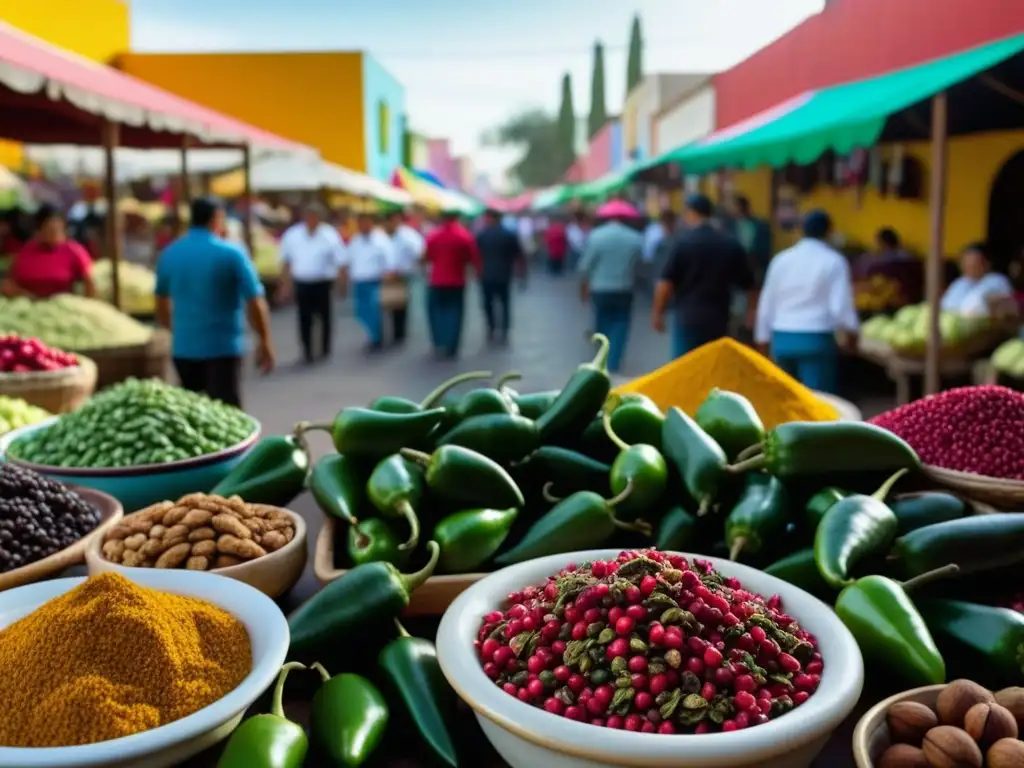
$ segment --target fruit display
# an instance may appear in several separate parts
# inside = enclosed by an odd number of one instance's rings
[[[238,444],[253,434],[253,420],[239,409],[155,379],[149,380],[128,379],[120,384],[102,391],[77,410],[62,416],[52,426],[20,437],[7,448],[11,458],[49,467],[80,468],[118,468],[167,463],[210,454]]]
[[[857,282],[855,286],[855,304],[858,311],[863,312],[879,312],[890,311],[894,308],[904,306],[907,301],[901,281],[885,275],[876,273],[865,280]]]
[[[918,356],[925,352],[930,331],[930,311],[926,303],[904,307],[890,317],[878,316],[865,321],[860,332],[864,339],[881,343],[890,347],[899,354]],[[977,338],[986,338],[994,330],[991,323],[987,317],[967,316],[952,312],[942,311],[939,318],[940,330],[943,347],[953,349],[960,348]]]
[[[0,336],[0,373],[24,373],[59,370],[80,365],[76,355],[48,346],[37,338],[25,338],[15,335]]]
[[[28,338],[36,337],[51,346],[66,350],[86,351],[92,349],[135,346],[147,343],[152,335],[152,329],[140,323],[103,301],[69,294],[62,294],[51,299],[34,301],[23,297],[11,298],[0,298],[0,334]]]
[[[155,310],[155,297],[156,277],[153,271],[142,265],[123,260],[119,265],[119,275],[121,310],[130,315],[151,315]],[[112,262],[108,259],[102,259],[94,265],[92,275],[100,298],[108,302],[113,302]]]
[[[995,350],[990,360],[994,369],[1000,373],[1019,378],[1024,377],[1024,339],[1014,338],[1003,343]]]
[[[38,423],[47,419],[51,418],[52,414],[19,398],[0,395],[0,435],[30,424]]]
[[[8,463],[0,463],[0,573],[23,567],[67,548],[94,530],[100,522],[100,510],[61,484],[34,472]]]

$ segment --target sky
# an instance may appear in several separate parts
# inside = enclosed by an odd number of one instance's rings
[[[406,86],[406,108],[414,130],[430,136],[451,138],[454,153],[471,155],[478,169],[495,177],[505,170],[515,153],[482,146],[482,135],[508,117],[534,105],[557,110],[562,75],[568,71],[573,77],[575,107],[580,116],[588,112],[593,43],[598,39],[605,45],[606,103],[611,115],[620,110],[624,96],[627,49],[632,16],[639,12],[644,34],[644,71],[649,72],[714,72],[730,67],[822,8],[824,0],[518,0],[512,4],[473,0],[223,0],[132,0],[132,41],[134,50],[146,52],[316,50],[363,50],[369,52]]]

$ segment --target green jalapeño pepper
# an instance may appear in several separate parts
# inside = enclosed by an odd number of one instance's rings
[[[580,365],[561,391],[555,401],[536,421],[542,442],[547,444],[564,439],[574,439],[580,435],[603,405],[610,391],[610,381],[607,369],[607,360],[609,349],[609,340],[601,334],[594,334],[591,339],[599,345],[599,350],[591,362]]]
[[[548,391],[514,395],[513,400],[522,416],[536,420],[548,411],[558,398],[560,391],[555,389]]]
[[[291,662],[282,667],[274,691],[270,713],[253,716],[243,721],[232,734],[225,747],[217,764],[218,768],[302,768],[308,749],[308,740],[303,728],[285,717],[282,703],[284,683],[290,671],[294,669],[306,669],[301,663]]]
[[[804,509],[804,522],[809,531],[815,531],[829,509],[848,495],[847,493],[834,487],[826,487],[813,495],[807,502]]]
[[[405,706],[414,725],[426,744],[440,761],[454,768],[458,767],[458,757],[446,720],[453,709],[455,695],[444,676],[439,665],[434,644],[425,639],[413,637],[396,621],[400,636],[386,645],[380,652],[378,663],[380,671]]]
[[[237,495],[247,502],[283,507],[288,505],[304,490],[311,463],[309,445],[299,433],[288,436],[268,436],[258,441],[244,457],[209,493],[227,498]]]
[[[790,512],[788,491],[780,481],[773,476],[761,473],[755,473],[748,476],[740,496],[725,522],[725,543],[729,547],[730,559],[737,560],[741,553],[757,554],[767,545],[784,534],[790,519]]]
[[[542,446],[519,465],[531,476],[546,482],[550,481],[554,483],[557,490],[567,494],[583,490],[602,492],[608,487],[609,481],[610,465],[569,449],[553,446]]]
[[[603,418],[605,430],[609,439],[619,448],[620,452],[612,465],[609,478],[612,493],[617,496],[629,489],[629,493],[618,505],[616,512],[626,516],[638,517],[646,512],[660,500],[666,490],[668,479],[668,468],[664,458],[657,448],[648,444],[629,445],[615,433],[611,424],[611,409],[606,407]]]
[[[963,500],[953,494],[942,492],[922,492],[900,495],[889,504],[899,523],[897,535],[901,536],[916,529],[961,518],[968,514],[967,505]]]
[[[367,482],[366,488],[367,496],[380,513],[387,516],[404,518],[410,528],[407,540],[399,548],[404,551],[413,549],[419,541],[420,525],[415,509],[421,502],[424,492],[424,480],[417,466],[411,465],[401,454],[395,454],[378,463]]]
[[[802,589],[817,597],[831,601],[835,595],[834,589],[827,584],[821,576],[815,560],[813,548],[807,548],[798,551],[766,567],[764,572]]]
[[[473,371],[460,374],[442,383],[432,391],[419,403],[405,398],[390,396],[384,396],[373,401],[368,407],[373,410],[398,414],[407,414],[416,413],[437,407],[443,398],[450,390],[467,381],[489,379],[493,374],[488,371]]]
[[[596,548],[605,543],[617,529],[651,534],[650,526],[642,521],[628,523],[617,519],[614,513],[615,506],[626,498],[630,492],[628,488],[623,494],[609,500],[593,492],[581,491],[557,502],[555,506],[533,524],[516,546],[498,556],[494,561],[503,566],[553,554]],[[550,484],[544,489],[548,500],[556,500],[550,497]]]
[[[852,582],[850,572],[857,563],[870,556],[885,554],[895,537],[898,524],[896,517],[883,500],[896,482],[905,474],[906,470],[901,470],[894,475],[872,496],[851,495],[831,506],[824,516],[815,533],[814,546],[816,560],[823,579],[833,587],[838,589]]]
[[[442,518],[435,527],[432,539],[439,544],[441,552],[437,568],[438,573],[466,573],[478,568],[497,552],[507,537],[518,514],[518,509],[512,508],[507,510],[477,509],[460,511]]]
[[[401,453],[406,458],[426,468],[426,481],[431,490],[451,501],[471,505],[492,506],[496,508],[522,507],[524,503],[522,492],[504,468],[484,455],[464,447],[445,444],[430,454],[404,448]]]
[[[397,452],[403,447],[420,443],[441,423],[446,413],[444,407],[407,414],[392,413],[365,408],[347,408],[338,413],[332,424],[303,424],[300,431],[330,431],[335,448],[338,452],[355,458],[378,459]]]
[[[604,407],[605,415],[610,412],[609,419],[612,431],[628,444],[645,444],[653,446],[660,451],[662,444],[662,431],[665,417],[661,410],[648,398],[638,399],[629,399],[625,396],[612,393],[607,400]]]
[[[353,459],[340,454],[327,454],[315,464],[309,478],[309,488],[320,509],[326,514],[344,521],[352,525],[357,522],[357,510],[361,507],[365,494],[365,477],[357,467]]]
[[[323,666],[317,663],[311,667],[320,673],[323,682],[313,698],[311,714],[311,732],[316,743],[337,766],[352,767],[363,765],[379,745],[384,735],[389,717],[389,711],[383,695],[371,681],[357,674],[343,674],[332,678]]]
[[[675,468],[688,493],[699,505],[698,516],[702,516],[708,512],[715,500],[726,477],[727,458],[721,447],[684,412],[677,407],[669,408],[664,425],[662,443],[665,456]]]
[[[493,413],[482,415],[472,416],[459,423],[439,441],[437,445],[458,445],[470,449],[501,463],[515,461],[525,457],[539,446],[539,434],[533,421],[518,415]]]
[[[375,562],[359,565],[315,594],[288,617],[291,636],[290,651],[294,654],[305,654],[328,648],[336,648],[340,638],[365,631],[373,622],[397,617],[408,605],[411,593],[432,575],[441,550],[435,541],[427,542],[430,559],[423,568],[413,574],[402,574],[391,563]]]
[[[908,591],[928,581],[955,575],[956,565],[942,569],[903,583],[878,575],[866,576],[843,588],[836,600],[835,612],[856,640],[864,656],[874,663],[881,664],[913,686],[941,684],[946,681],[946,669],[944,660],[925,622],[909,597]]]
[[[905,575],[914,576],[949,563],[957,563],[964,574],[1010,566],[1024,561],[1024,513],[1002,513],[998,514],[971,516],[927,526],[910,532],[896,540],[891,555],[900,561]]]
[[[1014,610],[946,599],[925,599],[917,601],[918,609],[941,650],[950,664],[952,674],[974,680],[995,690],[1024,678],[1024,615]]]
[[[795,477],[843,472],[894,471],[917,468],[920,463],[918,456],[906,442],[887,430],[867,423],[849,421],[845,422],[791,422],[779,425],[766,434],[761,453],[743,459],[729,468],[731,472],[741,472],[753,469],[764,469],[783,479]]]
[[[658,526],[655,542],[655,546],[658,550],[667,551],[691,551],[691,548],[698,539],[700,534],[700,522],[697,517],[681,506],[675,506],[665,513]]]
[[[729,460],[733,460],[745,450],[762,442],[765,435],[764,425],[753,406],[748,399],[739,394],[714,388],[698,408],[694,417],[695,422],[723,449]]]
[[[452,409],[452,415],[455,425],[471,417],[496,414],[507,415],[518,414],[519,410],[514,401],[504,392],[504,386],[507,382],[522,378],[518,372],[509,372],[499,378],[494,388],[483,388],[472,390],[464,395],[457,401]]]
[[[349,560],[353,565],[360,565],[371,562],[389,562],[401,568],[409,561],[410,552],[401,549],[399,539],[385,520],[370,517],[349,528],[346,552]]]

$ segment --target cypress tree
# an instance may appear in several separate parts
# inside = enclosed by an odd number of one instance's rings
[[[588,120],[588,135],[591,139],[603,126],[607,120],[605,94],[604,52],[602,43],[598,41],[594,46],[593,68],[591,86],[591,102]]]
[[[643,45],[640,16],[636,14],[633,19],[628,52],[627,71],[627,96],[639,84],[643,77],[642,64],[642,53]]]
[[[563,171],[567,170],[575,160],[575,146],[576,120],[573,101],[571,74],[567,73],[563,76],[562,83],[561,104],[559,112],[557,125],[560,166]]]

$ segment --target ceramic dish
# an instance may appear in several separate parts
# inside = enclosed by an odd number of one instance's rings
[[[232,578],[250,585],[272,598],[276,598],[293,587],[301,576],[307,559],[307,527],[304,519],[300,514],[288,509],[282,509],[294,522],[295,534],[292,540],[278,550],[251,561],[210,571],[215,574]],[[85,559],[90,576],[112,570],[129,576],[138,569],[110,562],[102,554],[103,536],[90,539],[85,549]],[[168,569],[171,573],[185,569]]]
[[[916,702],[934,708],[939,694],[946,685],[942,684],[908,690],[890,697],[878,703],[865,713],[857,723],[853,736],[853,753],[857,768],[875,768],[875,763],[890,745],[890,737],[886,720],[887,711],[894,704],[905,701]]]
[[[724,575],[737,577],[747,589],[765,595],[779,594],[788,613],[817,638],[825,664],[819,689],[796,711],[761,726],[729,733],[694,735],[650,735],[607,729],[563,719],[517,700],[497,687],[483,672],[473,645],[483,616],[504,604],[507,594],[543,580],[569,564],[616,557],[619,550],[596,550],[541,558],[500,570],[472,585],[457,598],[443,616],[437,636],[438,657],[442,671],[459,696],[473,708],[482,729],[497,751],[514,768],[666,768],[684,765],[705,768],[807,768],[835,730],[856,705],[863,685],[864,669],[860,651],[854,639],[828,606],[800,589],[748,566],[700,555]]]
[[[139,509],[165,499],[176,499],[188,493],[209,491],[235,467],[260,436],[261,425],[253,418],[253,431],[247,438],[237,444],[208,455],[168,463],[122,468],[69,468],[40,465],[6,456],[8,448],[18,438],[50,427],[59,417],[51,419],[11,431],[0,438],[0,458],[30,469],[69,485],[87,486],[105,492],[119,500],[126,509]]]
[[[219,700],[189,716],[146,732],[95,744],[60,748],[0,748],[0,768],[166,768],[177,764],[222,740],[238,725],[245,711],[275,679],[287,653],[289,642],[287,621],[281,611],[271,599],[246,584],[209,573],[147,569],[132,569],[129,577],[140,585],[180,595],[201,598],[233,614],[244,624],[249,634],[253,658],[252,670],[237,688]],[[69,578],[29,585],[0,594],[0,629],[27,615],[47,601],[72,589],[82,582],[83,578]]]
[[[442,614],[457,596],[470,586],[488,575],[487,573],[467,573],[432,576],[412,593],[409,604],[405,612],[407,615],[438,616]],[[329,516],[325,516],[324,523],[317,537],[314,556],[314,574],[323,585],[339,579],[347,573],[348,569],[336,567],[336,544],[337,521]]]
[[[100,522],[94,530],[70,546],[47,557],[24,566],[0,574],[0,591],[27,584],[47,578],[67,568],[82,562],[83,556],[91,543],[101,541],[106,531],[121,520],[123,513],[123,508],[117,500],[107,494],[88,488],[72,486],[69,488],[100,510]]]
[[[922,472],[936,483],[957,492],[966,497],[984,502],[999,508],[1014,508],[1024,503],[1024,481],[999,479],[973,473],[947,469],[930,465],[922,465]]]

